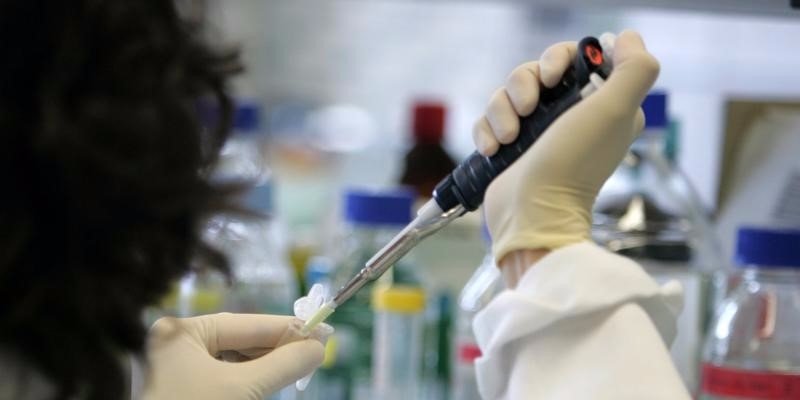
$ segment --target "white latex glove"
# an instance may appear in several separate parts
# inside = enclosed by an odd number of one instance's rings
[[[222,313],[182,319],[162,318],[151,327],[148,344],[149,372],[143,398],[148,400],[179,399],[209,400],[216,399],[247,400],[260,400],[309,374],[322,363],[324,350],[321,337],[306,339],[296,337],[294,341],[280,346],[292,332],[293,321],[300,321],[292,317],[270,315]],[[236,354],[238,359],[257,358],[240,362],[226,362],[216,358],[225,356],[229,360],[231,354]]]
[[[492,182],[487,191],[484,204],[487,224],[493,240],[493,253],[498,262],[511,252],[528,249],[553,249],[588,239],[591,225],[591,210],[598,191],[623,158],[628,148],[643,127],[644,118],[640,105],[659,74],[659,63],[648,53],[639,35],[628,30],[617,37],[613,57],[613,70],[607,82],[596,92],[574,106],[558,118],[526,153]],[[552,87],[559,82],[564,72],[575,58],[576,42],[565,42],[549,47],[539,60],[520,65],[510,75],[505,86],[496,91],[490,101],[485,115],[476,122],[473,134],[477,149],[485,155],[494,154],[500,143],[510,143],[518,136],[519,117],[529,115],[536,107],[541,86]]]

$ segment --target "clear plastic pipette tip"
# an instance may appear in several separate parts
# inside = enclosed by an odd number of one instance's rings
[[[323,304],[320,308],[312,317],[307,320],[301,329],[301,334],[308,335],[318,324],[322,322],[335,311],[336,304],[331,300]]]

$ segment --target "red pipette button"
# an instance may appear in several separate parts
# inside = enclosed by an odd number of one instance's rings
[[[603,62],[603,57],[602,50],[594,46],[590,45],[585,47],[584,52],[586,57],[592,64],[596,66],[600,66]]]

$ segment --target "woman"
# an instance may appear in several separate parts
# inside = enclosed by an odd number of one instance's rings
[[[181,21],[171,1],[147,0],[19,1],[3,0],[0,6],[0,37],[3,41],[0,69],[0,134],[3,140],[0,170],[7,189],[0,204],[4,232],[0,240],[0,398],[39,399],[110,399],[127,397],[129,355],[143,358],[146,367],[144,399],[260,399],[314,370],[322,360],[323,346],[314,338],[276,347],[291,318],[275,316],[223,314],[159,321],[148,334],[139,317],[143,309],[164,296],[173,281],[198,264],[228,272],[225,259],[201,240],[198,229],[206,217],[221,211],[236,211],[230,196],[237,188],[213,186],[205,176],[227,134],[231,102],[226,92],[228,78],[240,69],[236,53],[213,49],[203,42],[197,29]],[[640,124],[635,116],[637,106],[657,75],[657,65],[634,33],[619,37],[614,75],[600,91],[558,120],[536,147],[492,185],[487,197],[487,218],[496,244],[495,252],[505,273],[513,279],[550,251],[531,272],[559,269],[545,264],[574,264],[582,259],[568,256],[570,245],[588,238],[589,209],[598,188],[614,168]],[[560,344],[541,340],[565,329],[516,329],[512,335],[504,329],[516,321],[541,320],[540,299],[524,297],[529,286],[546,288],[550,278],[543,271],[538,278],[527,272],[515,290],[507,292],[483,314],[477,328],[486,355],[480,363],[482,390],[487,398],[526,398],[531,384],[550,389],[538,392],[535,398],[615,398],[614,385],[629,378],[609,372],[603,384],[577,387],[571,379],[598,361],[579,358],[592,352],[566,351],[558,369],[561,382],[537,383],[546,371],[528,365],[545,342],[550,349],[568,349],[586,342],[585,334]],[[540,64],[525,64],[512,74],[507,86],[496,94],[476,128],[476,145],[487,154],[516,136],[516,117],[533,111],[540,82],[550,86],[568,65],[575,44],[562,44],[548,50]],[[584,307],[591,321],[602,320],[596,310],[607,310],[608,323],[646,337],[635,350],[647,352],[662,377],[649,380],[651,390],[680,388],[657,332],[662,332],[660,322],[675,317],[640,303],[666,304],[664,293],[651,291],[648,296],[627,292],[602,307]],[[218,102],[223,112],[219,127],[201,130],[194,108],[199,98]],[[224,363],[214,357],[224,350],[248,352],[256,348],[267,354],[244,363]],[[549,315],[552,326],[574,314],[557,310]],[[602,336],[594,346],[617,344],[627,338]],[[626,351],[617,358],[620,363],[637,355]],[[637,268],[622,259],[607,262]],[[596,333],[596,322],[580,327]],[[516,300],[533,304],[528,313]],[[567,397],[557,387],[573,387]],[[616,317],[631,308],[630,317]]]

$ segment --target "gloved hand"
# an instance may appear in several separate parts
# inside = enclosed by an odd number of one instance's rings
[[[507,256],[523,249],[549,250],[589,239],[592,207],[598,191],[623,158],[628,148],[643,127],[644,118],[640,105],[659,74],[659,63],[648,53],[639,35],[628,30],[617,37],[613,53],[613,70],[610,77],[599,90],[561,115],[526,153],[492,182],[487,191],[484,203],[487,224],[493,240],[493,254],[502,267]],[[485,115],[477,121],[473,134],[477,149],[485,155],[492,155],[501,143],[510,143],[518,135],[519,117],[531,114],[537,103],[541,86],[552,87],[559,82],[564,72],[575,58],[576,42],[558,44],[546,49],[540,60],[520,65],[510,75],[505,86],[496,91],[490,101]]]
[[[149,335],[148,350],[149,370],[145,378],[146,382],[143,398],[148,400],[181,399],[210,400],[214,399],[259,400],[307,375],[320,365],[323,359],[324,349],[316,328],[309,339],[302,339],[281,345],[291,333],[292,321],[299,321],[295,318],[269,315],[222,313],[189,318],[162,318],[154,324]],[[226,362],[216,358],[235,352],[239,359],[252,359],[240,362]]]

